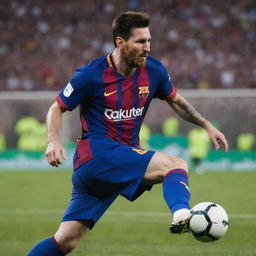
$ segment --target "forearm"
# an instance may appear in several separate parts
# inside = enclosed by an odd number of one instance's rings
[[[177,94],[175,98],[172,100],[167,100],[168,103],[177,114],[181,117],[187,121],[198,125],[204,128],[207,128],[209,121],[204,118],[188,101],[181,96]]]
[[[46,121],[47,128],[48,132],[48,136],[47,137],[48,143],[54,141],[59,141],[59,133],[61,126],[62,120],[62,116],[63,112],[60,108],[57,102],[54,102],[50,108],[47,114]]]

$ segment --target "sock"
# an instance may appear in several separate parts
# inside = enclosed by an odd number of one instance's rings
[[[163,186],[163,192],[164,198],[172,213],[175,217],[175,219],[177,219],[181,217],[189,214],[189,210],[190,208],[189,204],[190,196],[190,192],[188,186],[188,177],[186,171],[182,169],[174,169],[167,173],[167,174],[164,179]],[[176,215],[173,213],[177,212]],[[182,211],[178,211],[181,210],[182,208]]]
[[[33,247],[31,251],[29,252],[27,256],[64,256],[65,254],[61,248],[60,248],[55,239],[54,236],[53,237],[43,240]]]
[[[187,219],[190,215],[190,210],[186,208],[182,208],[182,209],[175,211],[173,215],[173,222],[176,223],[182,220],[183,220]]]

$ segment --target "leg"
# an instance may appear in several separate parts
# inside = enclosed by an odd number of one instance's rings
[[[55,237],[57,243],[60,247],[66,254],[70,252],[76,248],[83,237],[89,232],[89,228],[83,223],[75,220],[73,221],[62,222],[54,236],[54,239]]]
[[[185,160],[158,152],[156,152],[149,163],[144,178],[144,183],[150,184],[154,184],[161,183],[163,182],[167,174],[170,170],[179,169],[183,169],[188,175],[188,166]]]
[[[183,160],[179,158],[170,156],[158,152],[155,153],[150,162],[144,177],[144,183],[146,184],[163,183],[163,192],[164,198],[171,211],[173,215],[173,223],[178,223],[182,222],[188,218],[190,213],[189,208],[190,192],[188,186],[188,168],[187,163]],[[187,221],[184,225],[187,226]],[[177,232],[180,233],[179,229]]]
[[[86,225],[85,225],[78,221],[68,221],[66,222],[62,222],[59,228],[53,237],[49,238],[46,239],[38,243],[28,254],[28,256],[61,256],[65,255],[69,253],[78,246],[78,245],[81,240],[89,230]]]

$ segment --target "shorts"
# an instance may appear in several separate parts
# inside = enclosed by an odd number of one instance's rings
[[[72,197],[70,204],[65,213],[62,221],[79,220],[85,220],[90,223],[89,228],[92,228],[116,198],[120,195],[133,202],[136,199],[146,190],[150,190],[152,185],[141,185],[148,165],[155,152],[145,150],[130,146],[124,145],[109,139],[101,135],[89,135],[78,142],[77,149],[74,158],[74,171],[72,177],[73,188],[72,191]]]

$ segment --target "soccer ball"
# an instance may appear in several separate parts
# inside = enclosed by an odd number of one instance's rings
[[[224,208],[219,205],[215,203],[209,202],[203,202],[196,205],[191,209],[190,228],[191,232],[197,240],[204,242],[209,242],[217,240],[223,236],[226,232],[228,228],[229,224],[228,220],[228,216]]]

